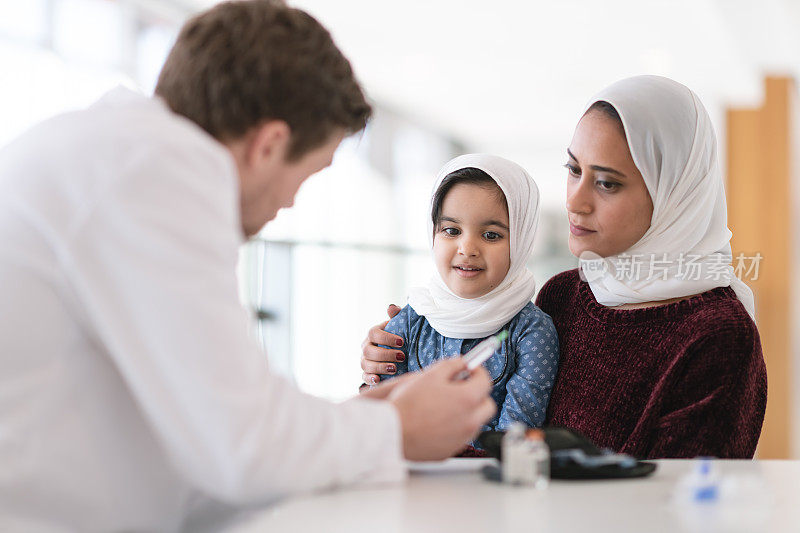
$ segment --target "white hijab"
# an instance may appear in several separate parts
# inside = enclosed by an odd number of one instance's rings
[[[437,271],[426,287],[418,287],[411,289],[408,300],[409,305],[420,315],[425,317],[435,330],[446,337],[465,339],[482,338],[497,332],[530,302],[535,292],[535,282],[533,274],[527,269],[526,263],[532,252],[539,214],[539,191],[534,181],[522,167],[510,161],[496,156],[484,154],[466,154],[449,161],[439,172],[432,192],[431,210],[433,206],[433,198],[444,178],[454,171],[470,167],[480,169],[493,178],[505,195],[508,206],[510,241],[510,268],[503,281],[492,291],[478,298],[468,299],[457,296],[448,288]],[[428,225],[429,243],[433,246],[433,222],[429,218]]]
[[[755,320],[754,297],[749,287],[735,276],[730,264],[732,257],[723,179],[717,156],[717,143],[712,123],[699,98],[688,88],[670,79],[657,76],[637,76],[616,82],[595,95],[586,108],[599,101],[609,102],[620,115],[634,162],[643,177],[654,206],[650,227],[640,240],[624,253],[599,260],[580,260],[581,270],[598,302],[607,306],[663,300],[700,293],[719,287],[731,286],[749,314]],[[641,257],[639,276],[633,275],[637,257]]]

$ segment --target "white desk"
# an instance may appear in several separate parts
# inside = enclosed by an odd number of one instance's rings
[[[691,467],[691,461],[677,460],[658,461],[659,469],[648,478],[629,480],[590,481],[552,481],[547,491],[507,486],[482,479],[478,467],[491,460],[453,459],[421,471],[414,467],[407,483],[399,486],[334,491],[289,499],[253,515],[228,530],[235,533],[278,532],[414,532],[612,532],[668,532],[693,531],[800,532],[800,461],[718,461],[721,473],[764,484],[767,503],[759,506],[722,503],[687,507],[678,507],[671,500],[677,482]]]

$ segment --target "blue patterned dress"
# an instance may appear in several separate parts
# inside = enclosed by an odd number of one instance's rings
[[[484,365],[490,374],[493,383],[492,396],[498,407],[497,415],[484,426],[483,430],[504,430],[514,421],[522,422],[531,427],[539,427],[543,424],[550,395],[555,379],[559,358],[557,334],[550,316],[530,302],[503,328],[510,334],[501,347]],[[445,337],[434,330],[425,317],[420,316],[407,304],[388,324],[384,330],[403,337],[404,345],[399,349],[406,355],[405,361],[396,363],[397,373],[393,375],[381,375],[382,380],[407,372],[420,370],[434,362],[456,354],[464,354],[484,339],[457,339]]]

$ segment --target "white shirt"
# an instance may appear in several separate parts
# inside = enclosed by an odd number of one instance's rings
[[[359,482],[392,482],[404,479],[399,420],[391,404],[357,398],[337,405],[302,393],[269,371],[264,357],[248,334],[248,316],[237,300],[236,261],[242,238],[235,164],[226,149],[193,123],[170,112],[163,102],[117,88],[89,109],[48,119],[0,151],[0,526],[88,531],[189,529],[192,520],[206,521],[214,509],[264,504],[291,493]]]

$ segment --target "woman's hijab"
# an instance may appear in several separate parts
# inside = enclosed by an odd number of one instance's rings
[[[582,273],[598,302],[606,306],[657,301],[697,294],[719,287],[731,287],[751,317],[755,319],[754,298],[751,289],[734,275],[730,242],[732,234],[727,225],[727,210],[723,179],[717,155],[717,141],[709,115],[697,96],[686,87],[670,79],[657,76],[637,76],[616,82],[594,96],[587,108],[600,101],[609,102],[620,115],[633,161],[643,177],[653,203],[653,211],[650,227],[640,240],[624,253],[601,259],[582,257],[580,263]]]

